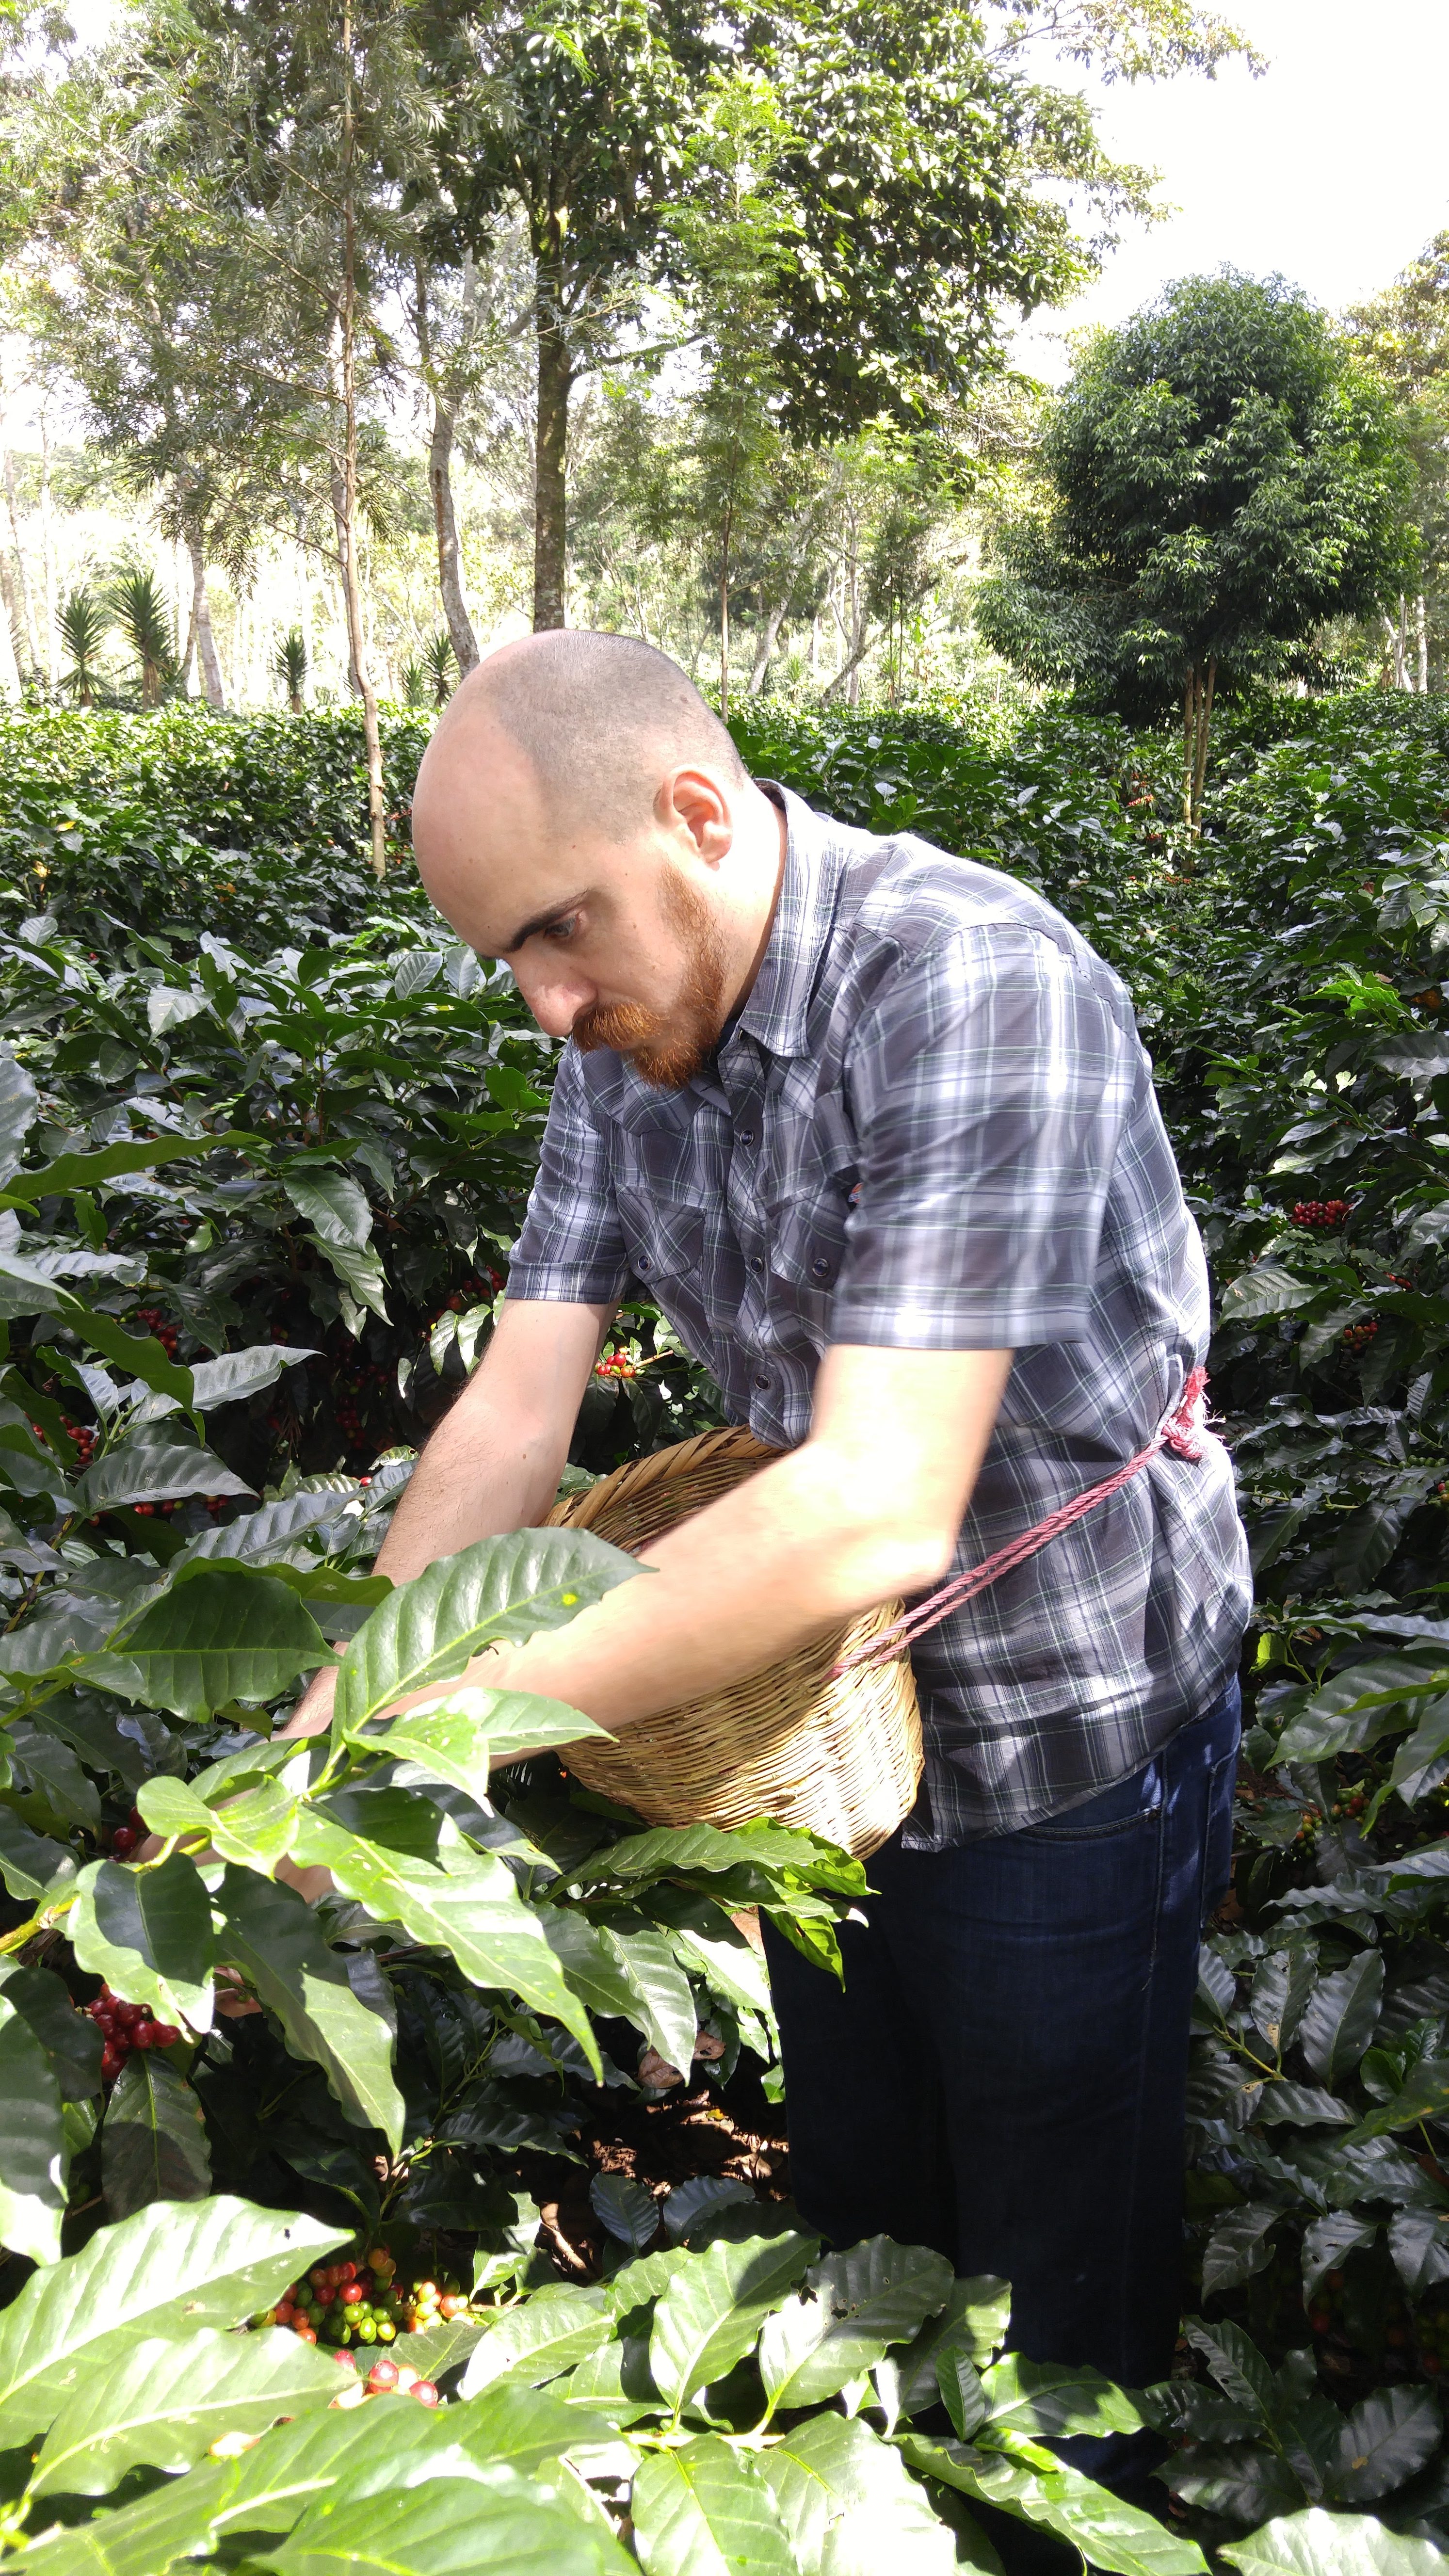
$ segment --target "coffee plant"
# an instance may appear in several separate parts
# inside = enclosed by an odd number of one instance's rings
[[[1449,1012],[1449,720],[1434,701],[1273,702],[1232,720],[1201,844],[1185,843],[1171,805],[1172,745],[1057,712],[966,730],[943,711],[786,721],[753,707],[740,736],[753,767],[876,829],[909,827],[1042,885],[1131,984],[1221,1293],[1212,1393],[1235,1450],[1259,1571],[1234,1892],[1205,1943],[1193,2052],[1189,2235],[1195,2299],[1170,2381],[1133,2393],[1005,2350],[1010,2290],[890,2240],[823,2249],[761,2169],[646,2179],[598,2150],[604,2126],[694,2099],[696,2135],[739,2084],[778,2097],[775,2036],[751,1919],[760,1912],[828,1967],[840,1917],[869,1903],[869,1867],[777,1826],[661,1832],[579,1788],[549,1752],[585,1729],[551,1702],[458,1687],[482,1646],[558,1624],[636,1569],[587,1533],[532,1531],[484,1542],[394,1592],[371,1566],[418,1447],[486,1347],[541,1133],[552,1060],[503,973],[459,948],[429,913],[406,858],[407,794],[425,723],[400,716],[388,735],[396,867],[370,885],[356,720],[40,717],[0,729],[9,792],[0,861],[0,1627],[0,2560],[70,2571],[555,2568],[990,2571],[1015,2521],[1124,2576],[1202,2576],[1208,2552],[1253,2576],[1427,2576],[1449,2542],[1440,2381],[1449,2353],[1449,1569]],[[570,1482],[718,1419],[718,1396],[644,1303],[623,1309],[580,1417]],[[1167,2453],[1156,2515],[1094,2483],[1058,2446],[1147,2428]],[[340,1686],[326,1737],[279,1732],[301,1683],[336,1660]],[[592,2234],[556,2220],[563,2174]]]

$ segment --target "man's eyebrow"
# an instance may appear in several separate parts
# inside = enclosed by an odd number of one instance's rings
[[[506,956],[515,952],[539,931],[566,917],[586,899],[587,891],[556,903],[528,919],[507,942],[501,944],[496,953]]]

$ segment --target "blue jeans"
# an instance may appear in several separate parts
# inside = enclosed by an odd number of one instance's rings
[[[843,1927],[844,1990],[767,1926],[766,1949],[783,2044],[793,2192],[805,2220],[838,2245],[880,2232],[942,2251],[960,2274],[997,2273],[1013,2282],[1012,2344],[1034,2360],[1096,2366],[1127,2387],[1166,2377],[1178,2335],[1188,2025],[1202,1924],[1228,1887],[1241,1695],[1235,1679],[1206,1714],[1184,1725],[1144,1770],[1055,1819],[932,1854],[903,1850],[897,1837],[869,1861],[868,1925]],[[1064,2443],[1079,2466],[1108,2473],[1124,2444]]]

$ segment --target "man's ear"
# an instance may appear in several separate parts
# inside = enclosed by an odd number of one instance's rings
[[[662,782],[655,808],[665,829],[683,832],[693,845],[694,855],[709,866],[717,866],[727,854],[733,841],[733,823],[728,800],[719,783],[703,768],[684,768],[669,776]]]

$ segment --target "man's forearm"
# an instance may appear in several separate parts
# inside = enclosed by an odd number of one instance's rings
[[[408,1582],[433,1563],[488,1537],[542,1524],[553,1503],[579,1408],[612,1308],[505,1303],[498,1327],[481,1367],[431,1438],[396,1510],[376,1568],[396,1583]],[[336,1672],[329,1667],[315,1677],[283,1732],[292,1735],[319,1733],[330,1721]]]
[[[535,1691],[581,1709],[610,1731],[721,1688],[776,1661],[866,1607],[896,1594],[924,1589],[945,1571],[1009,1372],[1009,1353],[856,1353],[837,1349],[823,1366],[812,1439],[647,1549],[644,1571],[561,1630],[475,1660],[467,1679],[484,1686]]]
[[[493,1535],[541,1525],[553,1505],[583,1391],[612,1310],[505,1304],[496,1333],[480,1368],[431,1437],[396,1511],[376,1567],[395,1583],[410,1580],[435,1561]]]

